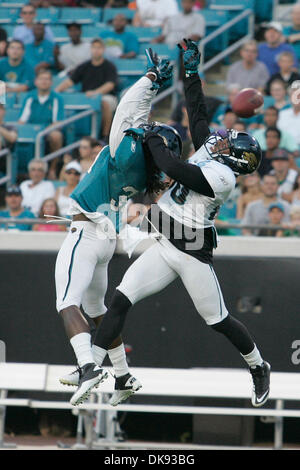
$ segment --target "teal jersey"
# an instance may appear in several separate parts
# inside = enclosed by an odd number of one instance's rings
[[[136,140],[130,136],[124,136],[117,150],[114,158],[111,157],[109,146],[106,146],[100,153],[86,175],[71,194],[70,197],[75,200],[84,211],[90,213],[100,213],[109,217],[118,232],[120,228],[120,209],[125,206],[127,200],[137,192],[143,191],[146,186],[146,169],[142,144],[141,140]]]

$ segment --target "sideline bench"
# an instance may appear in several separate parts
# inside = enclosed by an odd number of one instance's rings
[[[102,401],[105,394],[111,394],[114,386],[114,380],[111,375],[100,385],[99,390],[92,394],[91,401],[74,408],[69,402],[55,400],[49,401],[18,398],[7,398],[8,391],[28,391],[73,393],[75,388],[62,386],[58,381],[59,377],[74,370],[74,366],[67,366],[40,364],[0,363],[0,446],[3,441],[6,406],[26,406],[37,409],[63,409],[78,410],[80,420],[85,418],[86,428],[86,445],[91,448],[93,444],[92,419],[91,411],[102,410],[107,412],[107,443],[102,443],[104,447],[117,447],[113,432],[114,418],[117,411],[152,413],[169,413],[242,416],[260,416],[271,417],[275,419],[274,439],[274,449],[281,449],[283,444],[283,418],[288,417],[300,418],[300,410],[285,409],[285,401],[300,401],[300,374],[292,373],[272,372],[271,377],[271,390],[268,404],[272,404],[272,408],[253,408],[250,403],[252,383],[249,372],[245,369],[228,369],[206,368],[180,369],[145,368],[131,368],[131,373],[142,381],[143,387],[138,391],[138,396],[169,397],[182,397],[236,399],[249,399],[249,408],[213,406],[160,405],[124,403],[115,408]]]

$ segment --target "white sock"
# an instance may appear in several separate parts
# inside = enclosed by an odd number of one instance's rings
[[[246,361],[249,366],[249,367],[253,368],[257,366],[261,366],[263,362],[263,360],[258,349],[257,350],[256,344],[252,352],[246,355],[242,355],[243,359]]]
[[[91,346],[91,335],[88,333],[84,332],[76,335],[71,338],[70,341],[76,356],[79,367],[83,367],[85,364],[90,363],[94,363]]]
[[[107,353],[108,352],[104,349],[95,345],[93,345],[92,348],[92,352],[94,359],[95,363],[99,366],[101,366],[104,360]]]
[[[116,377],[120,377],[127,374],[129,370],[127,362],[125,348],[123,342],[122,344],[115,348],[108,350],[108,353],[109,357],[114,369]]]

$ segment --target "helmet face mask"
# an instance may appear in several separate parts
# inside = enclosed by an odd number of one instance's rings
[[[206,149],[212,158],[223,164],[229,166],[235,174],[241,175],[250,174],[258,169],[261,161],[262,155],[260,147],[256,139],[246,132],[240,132],[233,130],[224,131],[223,130],[209,136],[204,143]]]

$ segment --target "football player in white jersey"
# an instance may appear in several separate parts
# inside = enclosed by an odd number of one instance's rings
[[[180,277],[198,312],[208,325],[225,336],[238,350],[248,365],[253,381],[252,406],[262,406],[269,396],[270,365],[264,360],[245,326],[228,313],[217,278],[212,266],[212,253],[217,244],[214,218],[220,206],[225,202],[235,185],[237,175],[251,173],[258,169],[261,159],[261,152],[258,142],[247,133],[231,131],[223,131],[211,134],[208,126],[203,92],[198,73],[200,58],[197,45],[191,41],[184,40],[182,44],[185,71],[184,86],[191,133],[196,153],[186,162],[178,159],[172,152],[165,139],[160,136],[160,126],[143,126],[145,130],[144,146],[151,154],[157,166],[176,183],[159,199],[156,209],[153,205],[146,217],[157,234],[157,241],[130,266],[116,290],[107,313],[96,334],[95,344],[105,351],[122,330],[126,315],[131,306],[147,296],[160,291],[178,277]]]

